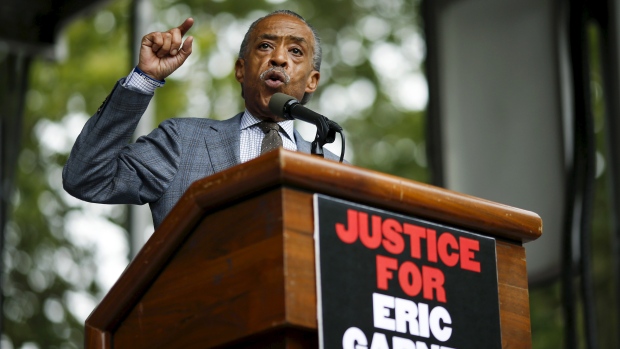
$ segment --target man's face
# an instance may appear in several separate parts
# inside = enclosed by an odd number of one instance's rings
[[[244,59],[237,60],[235,70],[237,80],[241,83],[246,107],[251,114],[261,119],[269,119],[280,121],[269,109],[268,104],[272,95],[277,92],[282,92],[301,100],[305,93],[311,93],[315,91],[318,85],[320,73],[313,69],[314,40],[311,29],[302,21],[290,15],[278,14],[266,18],[257,24],[250,36],[247,50],[244,54]]]

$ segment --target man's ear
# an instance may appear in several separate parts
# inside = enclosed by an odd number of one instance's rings
[[[314,93],[318,87],[320,78],[320,72],[313,70],[308,77],[305,92],[308,93]]]
[[[236,80],[242,84],[243,84],[244,74],[244,60],[240,58],[238,58],[235,64],[235,74]]]

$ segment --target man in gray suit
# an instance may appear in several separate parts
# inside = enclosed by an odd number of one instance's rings
[[[281,92],[292,96],[305,103],[318,87],[321,56],[320,43],[315,31],[301,16],[289,11],[276,11],[258,20],[251,25],[243,40],[235,67],[235,77],[240,82],[246,110],[225,121],[191,118],[174,118],[165,121],[147,136],[141,137],[134,143],[128,144],[137,125],[156,89],[164,84],[164,79],[181,66],[192,52],[193,37],[182,38],[194,23],[190,17],[181,25],[166,32],[149,33],[142,39],[138,65],[128,77],[120,80],[94,116],[90,118],[76,141],[63,172],[63,183],[65,190],[75,197],[92,202],[114,204],[150,204],[154,223],[156,228],[192,182],[258,156],[265,136],[261,121],[276,122],[283,148],[310,153],[310,143],[302,139],[290,120],[284,120],[273,114],[267,106],[273,93]],[[337,156],[325,150],[325,158],[337,160]]]

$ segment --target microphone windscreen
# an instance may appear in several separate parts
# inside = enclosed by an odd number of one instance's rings
[[[288,101],[293,100],[297,101],[294,97],[278,92],[272,96],[268,105],[269,109],[273,113],[277,116],[283,118],[288,118],[284,114],[284,108]]]

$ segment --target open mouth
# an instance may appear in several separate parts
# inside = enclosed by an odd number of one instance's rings
[[[285,73],[280,71],[273,68],[269,69],[262,74],[261,79],[265,81],[266,85],[272,88],[277,88],[289,82],[289,77]]]

